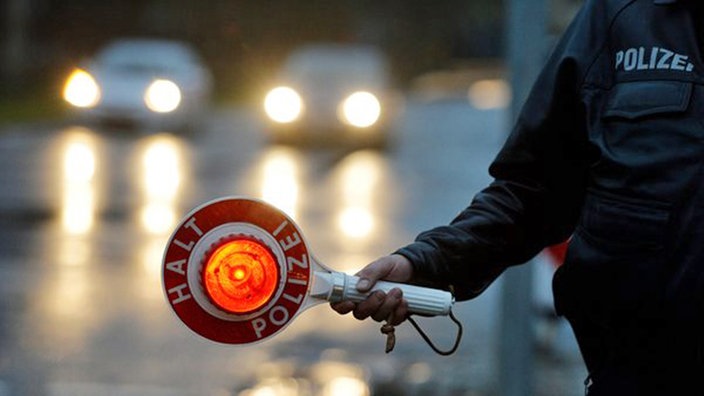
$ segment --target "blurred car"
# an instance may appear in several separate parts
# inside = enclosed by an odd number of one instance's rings
[[[108,44],[87,64],[73,70],[66,80],[63,91],[63,99],[76,109],[81,117],[90,121],[130,123],[138,127],[176,129],[194,127],[205,113],[209,105],[212,87],[211,75],[191,46],[183,42],[157,39],[120,39]]]
[[[374,47],[358,45],[326,44],[310,44],[293,51],[283,64],[274,87],[267,92],[263,102],[269,132],[274,142],[314,144],[349,144],[369,146],[386,146],[390,137],[390,126],[397,100],[391,86],[388,63],[383,53]]]

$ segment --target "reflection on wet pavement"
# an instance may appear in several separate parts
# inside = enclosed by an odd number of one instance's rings
[[[378,324],[339,316],[323,305],[308,309],[275,339],[250,347],[234,347],[211,343],[190,332],[170,311],[161,287],[161,261],[165,243],[182,214],[206,200],[228,195],[245,195],[271,202],[297,220],[315,256],[335,270],[353,273],[371,260],[409,241],[417,231],[431,224],[448,220],[477,186],[485,182],[484,170],[497,140],[481,130],[469,135],[459,121],[441,139],[427,133],[451,110],[454,118],[492,125],[499,123],[496,113],[467,113],[466,107],[428,108],[426,118],[408,119],[405,133],[413,136],[389,153],[368,150],[325,153],[264,144],[250,122],[239,118],[196,136],[108,132],[82,127],[57,128],[28,134],[21,132],[0,134],[0,180],[6,187],[0,191],[0,280],[0,395],[218,395],[257,396],[486,395],[495,389],[495,336],[496,288],[469,304],[457,304],[456,313],[468,331],[458,353],[450,358],[435,357],[410,326],[399,326],[395,351],[386,356]],[[543,389],[563,390],[562,395],[577,394],[572,379],[581,376],[580,367],[567,357],[541,361]],[[453,343],[445,319],[424,320],[422,324],[439,346]],[[417,160],[424,153],[431,153],[432,162]]]
[[[324,350],[318,362],[310,364],[299,365],[292,362],[274,362],[260,366],[256,376],[256,383],[237,393],[238,396],[301,396],[308,395],[331,396],[370,396],[370,389],[367,383],[369,375],[361,366],[348,363],[344,361],[344,353],[339,350]]]

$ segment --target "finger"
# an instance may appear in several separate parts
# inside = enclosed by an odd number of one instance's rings
[[[391,315],[395,313],[402,301],[402,292],[399,288],[391,289],[382,303],[376,311],[372,314],[372,318],[376,321],[380,322],[391,318],[391,322],[395,320]]]
[[[409,314],[408,309],[408,301],[402,298],[396,309],[393,314],[390,318],[390,323],[392,326],[396,326],[400,324],[407,319]]]
[[[359,320],[363,320],[373,315],[379,308],[383,303],[386,297],[386,295],[383,291],[377,290],[366,298],[364,301],[357,303],[353,311],[354,317]]]
[[[340,301],[342,302],[332,303],[330,304],[331,308],[338,313],[342,315],[343,315],[347,314],[351,312],[355,309],[356,305],[354,302],[350,301]]]

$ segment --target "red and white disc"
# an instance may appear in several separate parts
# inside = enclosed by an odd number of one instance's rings
[[[245,198],[223,198],[205,204],[195,209],[185,217],[169,240],[165,250],[162,269],[163,285],[166,297],[177,316],[193,331],[210,340],[230,344],[250,344],[269,338],[285,328],[303,308],[311,285],[313,263],[302,233],[291,219],[278,209],[262,201]]]

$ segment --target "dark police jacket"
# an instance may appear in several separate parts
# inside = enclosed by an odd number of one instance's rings
[[[587,315],[591,320],[607,322],[624,317],[654,317],[666,313],[685,323],[704,322],[704,64],[699,26],[689,2],[668,0],[588,0],[560,41],[538,79],[508,140],[489,169],[494,179],[450,224],[421,233],[414,243],[397,251],[412,261],[416,276],[442,286],[453,285],[459,300],[475,297],[508,266],[526,262],[543,248],[570,238],[566,261],[556,273],[553,283],[556,307],[560,314]]]

